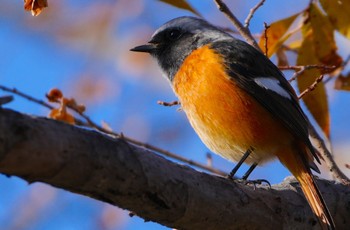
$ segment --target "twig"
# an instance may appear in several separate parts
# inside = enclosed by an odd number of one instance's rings
[[[323,69],[329,71],[329,72],[335,69],[337,67],[333,65],[333,66],[322,65],[316,64],[312,64],[314,65],[309,65],[301,66],[303,65],[289,66],[279,66],[277,67],[281,70],[295,70],[306,69],[306,70],[314,68],[319,69]]]
[[[42,100],[37,99],[33,97],[19,91],[15,88],[10,88],[0,85],[0,89],[6,92],[9,92],[22,97],[30,101],[34,102],[43,106],[49,109],[53,109],[55,108],[51,105]]]
[[[250,30],[244,27],[241,22],[237,19],[229,9],[225,3],[221,0],[214,0],[219,10],[224,13],[225,17],[226,15],[234,25],[239,32],[246,41],[253,46],[258,50],[261,51],[261,50],[257,43],[251,34]]]
[[[317,78],[316,79],[313,84],[312,84],[301,93],[300,94],[298,97],[299,100],[305,95],[310,92],[314,90],[316,88],[317,84],[319,84],[322,80],[324,76],[325,75],[321,75]]]
[[[165,106],[169,106],[180,105],[180,102],[178,101],[167,102],[161,101],[157,101],[157,104]]]
[[[250,10],[250,11],[245,21],[245,23],[244,27],[247,28],[248,28],[251,20],[255,12],[264,4],[265,0],[261,0],[260,2],[251,9]]]
[[[315,129],[311,124],[309,120],[309,130],[310,136],[313,140],[314,145],[322,156],[333,177],[334,178],[338,180],[343,184],[346,185],[350,185],[350,179],[342,172],[341,171],[335,162],[333,158],[331,153],[328,150],[324,142]]]
[[[288,81],[291,82],[293,81],[299,76],[307,70],[315,68],[316,69],[322,69],[328,72],[330,72],[336,68],[336,66],[330,66],[314,64],[314,65],[296,66],[279,66],[278,68],[281,70],[292,70],[296,71],[293,75]]]
[[[143,147],[147,149],[155,151],[164,155],[188,164],[208,171],[222,176],[226,176],[228,174],[222,171],[200,163],[186,158],[171,152],[160,148],[150,144],[139,141],[130,137],[126,136],[122,133],[117,133],[104,128],[98,125],[93,121],[84,113],[80,111],[79,111],[75,109],[77,108],[68,106],[71,109],[76,112],[82,117],[85,119],[89,126],[104,133],[106,133],[115,137],[124,139],[126,141],[136,145],[139,146]]]
[[[327,166],[332,174],[334,178],[338,180],[345,185],[350,185],[350,181],[349,178],[347,178],[345,174],[341,172],[341,171],[335,162],[333,158],[331,153],[328,150],[323,140],[318,134],[314,127],[310,122],[308,119],[308,124],[310,136],[317,147],[317,150],[321,155]],[[320,75],[315,81],[315,82],[302,92],[298,97],[298,99],[301,99],[304,95],[313,90],[314,90],[318,83],[322,81],[324,75]]]
[[[267,34],[268,30],[270,27],[265,21],[264,24],[264,29],[265,27],[264,32],[264,36],[265,40],[264,45],[265,52],[265,56],[268,57],[268,38]]]
[[[0,89],[6,92],[10,92],[11,93],[19,96],[33,102],[41,105],[51,110],[55,108],[55,107],[42,100],[37,99],[29,95],[17,90],[16,88],[10,88],[0,85]],[[84,126],[89,126],[87,123],[79,119],[75,118],[75,121],[77,125]]]
[[[147,149],[155,151],[161,154],[174,159],[188,164],[215,174],[223,176],[227,176],[227,173],[209,166],[194,161],[165,150],[149,144],[134,139],[126,136],[122,133],[118,133],[114,132],[102,127],[97,124],[88,116],[84,113],[80,111],[75,107],[70,107],[68,104],[67,108],[68,107],[74,111],[82,117],[83,117],[86,122],[84,122],[76,118],[74,119],[77,121],[77,125],[95,128],[97,130],[115,137],[124,139],[124,140],[136,145],[143,147]],[[37,99],[24,93],[19,91],[15,88],[11,89],[7,87],[0,85],[1,90],[15,94],[35,103],[39,104],[49,109],[54,109],[55,107],[49,104],[42,100]]]

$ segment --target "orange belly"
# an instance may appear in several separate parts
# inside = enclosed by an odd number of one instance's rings
[[[293,139],[289,131],[252,97],[242,89],[238,87],[236,83],[226,75],[221,58],[218,54],[214,53],[207,45],[192,52],[192,54],[185,59],[181,67],[175,76],[173,82],[174,89],[191,124],[201,139],[207,146],[211,150],[229,160],[235,161],[239,161],[244,153],[248,148],[253,147],[254,151],[247,160],[246,163],[261,163],[274,157],[278,150],[290,145]]]

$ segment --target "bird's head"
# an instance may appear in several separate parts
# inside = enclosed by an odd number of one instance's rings
[[[183,17],[176,18],[162,25],[152,36],[148,44],[135,47],[130,51],[143,52],[147,52],[157,59],[158,63],[167,77],[171,81],[186,57],[194,50],[200,47],[211,43],[217,41],[232,39],[232,38],[229,34],[210,24],[206,21],[198,18],[185,16]]]

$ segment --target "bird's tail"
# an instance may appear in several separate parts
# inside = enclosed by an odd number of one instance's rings
[[[301,155],[304,153],[297,152],[293,152],[286,150],[288,151],[277,155],[278,157],[283,164],[287,167],[300,183],[303,192],[306,198],[314,213],[317,217],[323,230],[334,230],[335,226],[332,217],[322,196],[316,184],[313,176],[311,172],[310,167],[306,155]]]

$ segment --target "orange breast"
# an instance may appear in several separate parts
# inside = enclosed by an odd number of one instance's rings
[[[241,158],[244,152],[250,147],[254,147],[254,152],[246,163],[261,162],[271,159],[279,148],[284,145],[289,145],[292,140],[292,136],[288,131],[280,122],[275,120],[270,113],[245,91],[238,87],[234,80],[226,75],[223,64],[222,58],[207,46],[196,50],[189,56],[185,59],[183,64],[175,76],[173,82],[174,89],[191,124],[204,143],[214,152],[230,160],[237,161]]]

